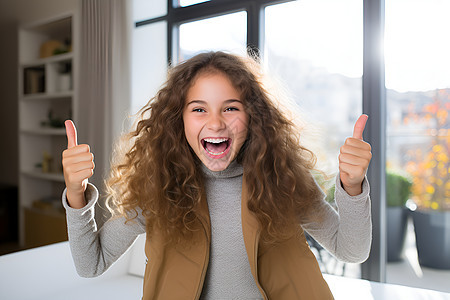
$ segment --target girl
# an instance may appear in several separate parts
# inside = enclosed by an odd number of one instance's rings
[[[63,194],[63,203],[67,212],[69,239],[74,261],[79,275],[89,277],[100,275],[130,247],[140,233],[147,233],[145,250],[147,259],[142,299],[334,299],[305,240],[304,229],[334,255],[343,261],[362,262],[368,257],[371,241],[369,186],[365,174],[371,158],[370,145],[361,140],[367,116],[361,116],[355,125],[353,137],[347,139],[340,153],[335,197],[339,210],[335,211],[324,199],[324,195],[311,175],[315,160],[314,153],[300,145],[299,131],[276,106],[263,86],[255,61],[220,52],[211,52],[198,55],[170,70],[167,81],[155,98],[142,109],[136,128],[125,138],[132,143],[113,165],[107,184],[109,205],[115,215],[98,230],[93,217],[98,191],[88,180],[94,169],[93,157],[87,145],[77,145],[75,127],[71,121],[66,121],[68,149],[63,152],[63,164],[66,188]]]

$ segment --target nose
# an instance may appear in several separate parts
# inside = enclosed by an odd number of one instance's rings
[[[207,122],[207,128],[211,130],[217,131],[222,130],[226,127],[226,124],[223,118],[224,117],[219,114],[211,114],[208,119]]]

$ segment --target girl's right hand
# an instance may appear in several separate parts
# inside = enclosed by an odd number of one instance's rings
[[[66,195],[69,206],[73,208],[83,208],[86,204],[85,196],[84,194],[88,184],[88,180],[93,174],[94,166],[94,155],[90,152],[90,148],[88,144],[77,145],[77,134],[75,126],[71,120],[66,120],[65,124],[68,143],[67,149],[62,152],[62,160],[63,170],[66,187]]]

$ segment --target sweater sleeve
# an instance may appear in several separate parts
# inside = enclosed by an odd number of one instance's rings
[[[72,255],[75,266],[78,273],[81,277],[95,277],[102,274],[118,259],[128,250],[140,234],[145,233],[145,219],[140,211],[138,211],[138,217],[126,223],[126,217],[113,217],[106,221],[102,227],[98,230],[94,215],[95,205],[98,199],[99,194],[97,189],[94,185],[89,184],[85,193],[87,205],[80,209],[71,208],[68,204],[66,196],[66,190],[63,191],[62,200],[66,213],[69,242]]]
[[[367,177],[363,180],[362,191],[361,195],[351,196],[341,186],[339,174],[336,179],[335,200],[337,207],[337,211],[327,202],[323,199],[315,212],[315,216],[312,221],[302,224],[303,229],[307,231],[313,238],[339,260],[352,263],[363,263],[369,256],[372,238],[371,206],[369,193],[370,189]]]

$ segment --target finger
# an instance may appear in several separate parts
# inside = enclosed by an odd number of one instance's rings
[[[371,151],[371,145],[368,143],[362,140],[354,138],[355,137],[350,137],[348,138],[347,138],[343,146],[346,147],[351,147],[356,148],[367,151]]]
[[[362,143],[357,143],[353,144],[350,142],[346,142],[340,149],[340,153],[344,154],[344,153],[353,155],[366,158],[371,158],[372,153],[371,152],[371,148],[370,144],[364,142]],[[357,140],[353,138],[350,138],[347,140],[352,139],[355,141],[363,142],[361,140]]]
[[[72,148],[76,146],[77,146],[77,133],[76,128],[74,124],[71,120],[66,120],[65,123],[67,137],[68,143],[68,149]]]
[[[339,162],[340,164],[345,163],[350,165],[361,166],[365,167],[368,166],[368,159],[366,159],[362,157],[357,156],[348,154],[342,154],[342,152],[339,156]]]
[[[94,159],[93,154],[89,152],[90,153],[82,153],[77,155],[67,156],[64,158],[63,165],[69,165],[81,162],[93,161]]]
[[[90,149],[89,145],[85,144],[81,144],[83,145],[78,145],[72,148],[66,149],[62,152],[63,158],[68,158],[72,156],[78,155],[84,153],[90,153]]]
[[[94,162],[90,161],[86,162],[81,162],[73,164],[70,165],[66,167],[65,172],[68,173],[75,173],[88,169],[94,169],[95,167]]]
[[[354,138],[362,140],[363,138],[363,133],[366,123],[368,119],[368,115],[364,114],[362,114],[358,119],[355,124],[354,128],[353,135]]]

